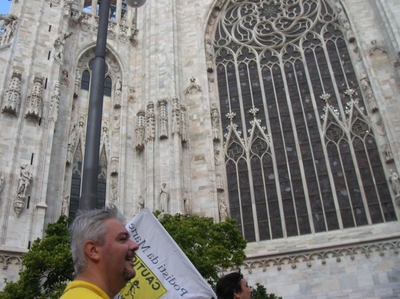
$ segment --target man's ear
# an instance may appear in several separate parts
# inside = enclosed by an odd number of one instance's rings
[[[234,292],[233,294],[235,299],[240,297],[240,292]]]
[[[90,260],[97,261],[100,259],[99,245],[93,241],[91,240],[89,240],[85,242],[84,249],[87,256]]]

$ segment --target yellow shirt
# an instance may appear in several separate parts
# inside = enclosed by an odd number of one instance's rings
[[[75,280],[68,284],[63,294],[60,298],[61,299],[110,299],[108,295],[102,290],[98,287],[88,282],[80,280]]]

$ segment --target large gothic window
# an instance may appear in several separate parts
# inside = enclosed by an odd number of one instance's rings
[[[347,45],[346,37],[338,20],[338,14],[328,0],[263,0],[241,1],[229,0],[222,12],[215,32],[214,49],[222,125],[225,135],[224,146],[231,218],[236,218],[239,228],[248,241],[266,240],[361,226],[396,220],[393,203],[383,168],[374,130],[367,115],[367,108],[362,97]]]

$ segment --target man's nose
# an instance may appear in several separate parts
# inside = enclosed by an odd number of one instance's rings
[[[134,251],[136,251],[139,247],[137,243],[131,239],[130,240],[130,249]]]

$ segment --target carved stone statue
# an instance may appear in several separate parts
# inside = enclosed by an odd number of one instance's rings
[[[110,199],[114,201],[116,201],[118,198],[118,181],[116,178],[112,180],[111,184]]]
[[[220,222],[225,222],[228,215],[227,212],[227,207],[224,201],[225,200],[220,200],[219,204],[219,208]]]
[[[1,23],[0,21],[0,26],[3,30],[3,35],[1,41],[1,45],[3,45],[10,44],[13,36],[16,30],[16,26],[18,21],[17,17],[11,14],[1,14],[0,17]]]
[[[70,196],[67,196],[62,200],[61,215],[68,216],[67,214],[67,210],[69,206],[70,198]]]
[[[4,187],[5,181],[4,177],[0,171],[0,193],[1,193]]]
[[[384,144],[383,147],[383,151],[385,159],[386,164],[387,163],[389,163],[393,162],[394,158],[393,159],[393,154],[389,144]]]
[[[135,147],[137,151],[141,151],[144,149],[145,143],[145,125],[146,127],[145,112],[142,110],[140,110],[137,114],[137,118],[135,132]]]
[[[219,119],[219,113],[217,107],[215,103],[212,104],[211,113],[212,129],[213,135],[213,139],[214,141],[218,141],[220,140],[219,127],[220,126]]]
[[[392,186],[392,188],[394,192],[396,199],[400,198],[400,183],[398,174],[391,169],[388,171],[390,172],[389,181],[391,182]]]
[[[32,180],[33,176],[26,168],[27,168],[27,165],[21,165],[20,168],[20,175],[18,183],[17,192],[17,197],[23,199],[27,198],[26,197],[26,192],[30,185],[30,181]]]
[[[115,85],[114,102],[114,108],[119,108],[121,107],[121,103],[122,87],[122,82],[120,77],[118,77]]]
[[[191,212],[191,204],[190,197],[188,191],[185,191],[183,198],[184,210],[185,215],[189,215]]]
[[[54,57],[60,61],[61,63],[63,60],[63,52],[66,39],[67,39],[73,34],[72,30],[71,32],[62,33],[62,31],[59,35],[55,40],[54,43],[55,52]]]
[[[168,105],[167,99],[163,99],[158,102],[159,110],[159,125],[160,123],[159,132],[159,138],[162,139],[168,138],[168,120],[167,103]]]
[[[361,87],[363,90],[369,106],[371,112],[375,112],[378,110],[378,106],[375,98],[372,91],[371,87],[370,82],[365,73],[361,73],[360,76],[360,81]]]
[[[66,159],[67,164],[68,164],[72,163],[73,159],[73,154],[76,143],[76,140],[78,135],[77,128],[77,124],[75,123],[73,123],[71,127],[68,139],[67,156],[67,161]]]
[[[160,190],[160,203],[161,211],[164,212],[168,213],[169,212],[168,208],[170,193],[169,195],[169,190],[166,186],[166,183],[162,183],[162,186]]]

